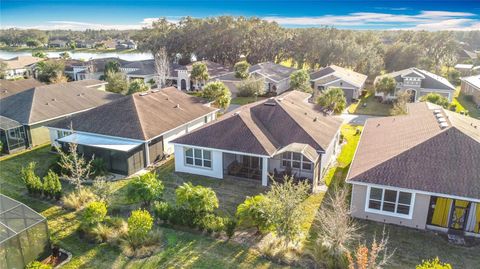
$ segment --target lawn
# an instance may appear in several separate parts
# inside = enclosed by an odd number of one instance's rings
[[[265,97],[235,97],[231,99],[231,104],[238,105],[243,105],[255,102],[261,100],[265,99]]]
[[[389,116],[392,105],[390,104],[385,104],[380,102],[376,100],[373,93],[368,93],[363,97],[356,103],[352,103],[348,108],[348,112],[351,114],[361,114],[365,115],[384,116]],[[366,104],[366,106],[363,105]]]
[[[56,156],[50,152],[50,147],[46,146],[0,161],[0,192],[26,204],[47,218],[51,237],[58,241],[61,247],[73,253],[73,258],[64,268],[205,268],[284,268],[261,257],[258,252],[247,246],[232,242],[228,242],[199,234],[174,230],[163,227],[159,228],[164,235],[164,245],[162,251],[146,259],[129,259],[120,253],[118,249],[107,244],[90,244],[79,238],[77,231],[80,223],[78,213],[65,210],[56,203],[35,198],[28,196],[19,176],[20,168],[31,161],[38,161],[37,172],[40,176],[45,173],[51,163],[55,160]],[[170,161],[166,166],[159,169],[159,174],[166,186],[165,195],[167,199],[173,199],[173,187],[186,181],[199,182],[210,186],[217,191],[222,208],[226,212],[233,212],[237,202],[244,200],[239,197],[245,194],[255,194],[258,190],[247,185],[239,188],[225,186],[228,182],[205,180],[192,176],[173,174],[173,165]],[[124,198],[125,186],[128,180],[111,183],[117,191],[113,200],[113,207],[126,208],[136,208],[136,205],[129,204]],[[223,194],[219,190],[226,190]]]
[[[457,87],[452,104],[456,105],[456,112],[462,112],[468,110],[469,115],[474,118],[480,119],[480,110],[475,103],[471,100],[469,96],[464,95],[463,92],[460,91],[460,87]]]

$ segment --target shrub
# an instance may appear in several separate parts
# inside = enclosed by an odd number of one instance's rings
[[[43,179],[43,189],[44,195],[51,198],[60,199],[61,194],[62,190],[62,186],[58,175],[51,170],[49,170],[47,174]]]
[[[160,202],[156,201],[154,204],[153,209],[154,215],[156,218],[161,220],[165,222],[169,220],[172,209],[172,207],[166,202]]]
[[[266,207],[268,202],[265,196],[261,194],[253,197],[247,197],[244,202],[237,207],[236,217],[238,218],[239,224],[247,226],[255,226],[260,232],[264,233],[272,229],[272,224],[269,217],[267,213]]]
[[[90,202],[95,200],[96,198],[95,194],[88,189],[84,188],[80,188],[79,190],[72,192],[66,196],[62,197],[63,204],[65,208],[70,209],[80,210],[81,209],[87,204]]]
[[[128,235],[123,239],[121,241],[120,247],[124,255],[128,257],[135,258],[145,258],[150,256],[160,251],[161,246],[160,241],[161,243],[162,233],[157,230],[153,230],[148,233],[148,236],[142,238],[138,238]]]
[[[26,265],[25,269],[52,269],[53,267],[51,265],[42,263],[42,262],[37,261],[33,261]]]
[[[153,225],[153,219],[148,211],[140,209],[139,210],[135,210],[131,212],[131,216],[128,219],[128,236],[133,237],[140,239],[144,239],[151,230]]]
[[[197,224],[200,229],[206,230],[209,234],[213,232],[220,232],[224,230],[224,219],[221,217],[217,216],[214,214],[209,213],[202,217],[202,218],[198,219],[198,224]]]
[[[153,200],[158,200],[162,197],[164,186],[162,182],[158,180],[156,174],[149,172],[134,179],[128,184],[127,189],[127,199],[133,202],[142,202],[144,207],[148,207]]]
[[[214,81],[206,84],[203,88],[202,97],[212,102],[214,106],[219,108],[226,109],[227,109],[230,104],[231,98],[231,93],[230,91],[224,83],[220,81]]]
[[[421,97],[420,100],[423,101],[428,101],[428,102],[442,106],[444,108],[448,108],[449,104],[449,100],[445,97],[439,94],[435,93],[430,93],[426,95]]]
[[[182,207],[171,207],[171,209],[169,213],[169,219],[168,219],[171,224],[178,225],[187,226],[192,228],[195,227],[196,223],[196,219],[194,212]]]
[[[242,97],[252,97],[256,95],[258,96],[261,95],[265,94],[265,80],[261,78],[258,78],[250,77],[238,83],[237,87],[238,91],[237,96]]]
[[[101,158],[94,158],[91,163],[92,167],[92,175],[95,177],[103,176],[107,174],[108,172],[108,170],[105,161]]]
[[[450,264],[441,262],[437,256],[435,259],[430,260],[426,260],[422,262],[422,264],[416,266],[416,269],[452,269],[452,267]]]
[[[24,183],[27,189],[30,194],[40,194],[42,193],[43,185],[39,177],[35,174],[36,162],[30,162],[27,166],[22,168],[21,171],[21,176]]]
[[[454,103],[450,104],[449,109],[452,111],[456,111],[457,105],[458,104],[452,104]]]
[[[83,213],[82,218],[82,224],[88,227],[90,227],[95,224],[103,222],[107,214],[107,207],[105,203],[100,201],[93,201],[88,204]]]
[[[225,232],[229,239],[233,236],[237,225],[237,221],[235,219],[231,218],[228,218],[224,220]]]
[[[100,200],[106,202],[107,204],[114,191],[111,184],[105,180],[101,179],[95,179],[93,183],[91,190]]]
[[[244,79],[248,77],[249,76],[249,72],[250,64],[246,61],[239,61],[241,62],[237,62],[234,66],[235,77],[237,78]]]
[[[185,208],[190,211],[194,213],[196,217],[204,215],[207,213],[210,213],[217,209],[219,205],[217,196],[213,190],[209,188],[201,186],[194,186],[189,182],[184,184],[176,189],[176,201],[178,205]]]
[[[91,229],[90,234],[96,242],[100,243],[105,242],[107,242],[111,237],[112,239],[112,234],[114,234],[114,229],[104,224],[100,223],[99,222],[96,226]]]

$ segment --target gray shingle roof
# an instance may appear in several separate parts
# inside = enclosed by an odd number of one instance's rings
[[[388,76],[392,77],[398,82],[402,82],[402,76],[410,73],[415,72],[419,73],[425,77],[425,79],[422,79],[421,88],[430,89],[436,89],[449,90],[454,91],[455,87],[446,79],[440,76],[424,70],[413,67],[406,69],[386,74],[376,77],[375,81],[377,81],[383,77]]]
[[[26,90],[31,89],[38,86],[44,85],[44,84],[37,80],[32,78],[33,79],[13,80],[0,80],[0,99],[3,98],[13,95]]]
[[[367,76],[351,70],[334,65],[332,65],[321,69],[310,74],[311,80],[316,80],[325,76],[329,75],[330,80],[323,83],[327,83],[334,80],[332,77],[343,80],[352,85],[356,87],[361,88],[365,82],[367,78]]]

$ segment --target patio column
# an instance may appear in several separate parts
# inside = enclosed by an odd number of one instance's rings
[[[144,145],[145,161],[145,167],[148,167],[150,164],[149,147],[148,142],[145,142]]]
[[[262,157],[262,186],[267,186],[268,184],[268,158],[266,157]]]

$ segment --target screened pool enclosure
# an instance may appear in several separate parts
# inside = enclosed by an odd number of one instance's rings
[[[0,140],[2,144],[2,151],[6,153],[12,153],[19,150],[25,149],[26,141],[25,130],[23,125],[18,122],[8,118],[0,116]]]
[[[27,206],[0,193],[0,268],[17,269],[24,268],[26,264],[34,260],[45,258],[50,255],[50,246],[47,222],[45,218]]]

